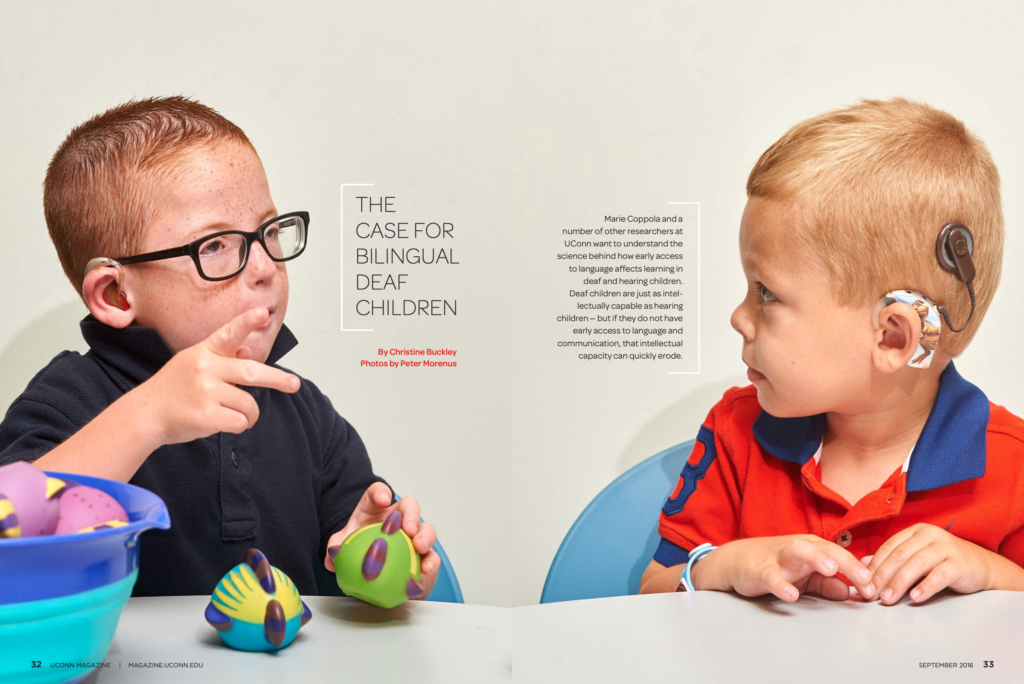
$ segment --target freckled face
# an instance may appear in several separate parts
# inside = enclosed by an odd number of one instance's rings
[[[265,328],[250,333],[243,343],[251,349],[253,359],[265,361],[283,322],[288,302],[288,282],[285,264],[272,261],[258,242],[253,242],[245,269],[230,280],[213,282],[202,279],[190,257],[182,257],[129,266],[128,282],[136,315],[134,324],[155,328],[175,353],[197,343],[240,314],[252,308],[266,305],[273,313]],[[278,214],[260,160],[248,146],[231,141],[185,152],[182,162],[154,190],[157,209],[153,222],[148,226],[142,252],[149,252],[180,246],[208,234],[226,230],[251,231]]]
[[[864,400],[871,383],[871,350],[873,342],[870,307],[839,307],[834,303],[827,277],[805,264],[789,250],[785,240],[787,225],[792,225],[791,209],[778,201],[752,196],[746,206],[740,226],[740,253],[747,284],[746,296],[732,314],[731,325],[743,338],[742,360],[755,371],[747,376],[756,387],[762,408],[777,417],[807,416],[834,410],[846,410]]]

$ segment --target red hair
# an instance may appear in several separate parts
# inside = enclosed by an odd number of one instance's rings
[[[73,129],[58,148],[48,167],[44,183],[44,214],[50,236],[67,277],[79,294],[88,261],[99,256],[114,258],[138,253],[143,243],[146,229],[155,214],[153,187],[168,174],[189,150],[226,141],[237,141],[256,151],[244,132],[213,109],[187,97],[173,96],[129,101],[99,114]]]

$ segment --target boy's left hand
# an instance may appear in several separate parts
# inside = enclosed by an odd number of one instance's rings
[[[885,542],[872,557],[865,557],[862,561],[870,561],[868,567],[874,574],[872,582],[879,591],[871,599],[879,598],[883,604],[894,605],[913,584],[924,578],[910,593],[911,599],[918,604],[945,588],[964,594],[977,592],[988,588],[992,576],[991,551],[964,540],[935,525],[919,523],[900,531]]]
[[[431,547],[437,538],[434,527],[428,523],[420,523],[420,514],[418,502],[410,497],[405,497],[391,505],[392,493],[387,485],[379,482],[371,485],[364,493],[345,526],[330,537],[327,546],[327,555],[324,562],[328,570],[335,572],[333,558],[342,543],[351,533],[364,526],[384,522],[393,511],[398,511],[403,515],[402,528],[412,540],[414,547],[421,556],[421,566],[422,580],[419,584],[423,590],[423,595],[415,598],[422,599],[428,596],[434,585],[440,564],[440,557]]]

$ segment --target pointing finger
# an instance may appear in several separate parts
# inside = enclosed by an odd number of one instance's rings
[[[252,359],[219,359],[220,376],[224,381],[232,384],[253,387],[266,387],[289,393],[297,391],[299,384],[299,378],[295,375],[254,360]]]
[[[243,341],[250,333],[265,324],[269,316],[269,310],[265,307],[259,307],[245,312],[237,316],[212,334],[202,343],[211,351],[219,355],[234,358]]]

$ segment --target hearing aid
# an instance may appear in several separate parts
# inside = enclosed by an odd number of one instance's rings
[[[936,253],[940,266],[945,270],[954,274],[960,281],[965,283],[969,293],[971,304],[971,308],[968,318],[960,328],[955,328],[952,323],[948,312],[944,306],[937,307],[948,325],[953,332],[959,332],[966,328],[972,318],[975,308],[975,295],[973,287],[973,283],[976,273],[976,269],[972,259],[974,247],[973,237],[966,225],[954,222],[945,225],[941,230],[936,241]]]
[[[976,270],[972,257],[974,248],[973,236],[965,225],[955,222],[949,222],[941,229],[936,240],[936,257],[942,269],[955,275],[957,279],[966,284],[971,302],[971,310],[967,319],[960,328],[953,326],[948,310],[943,305],[937,305],[923,294],[910,290],[895,290],[885,294],[875,305],[872,315],[874,329],[880,328],[879,315],[883,308],[898,301],[905,303],[912,307],[921,319],[921,332],[918,343],[917,354],[909,360],[907,365],[918,368],[926,368],[930,365],[931,357],[936,348],[941,330],[940,314],[952,332],[957,333],[965,329],[972,317],[975,309],[975,295],[973,286]]]
[[[103,298],[106,303],[115,307],[123,311],[127,310],[129,306],[125,293],[120,290],[116,281],[111,281],[104,290],[103,294]]]
[[[117,278],[113,280],[105,287],[102,295],[104,302],[123,311],[127,310],[130,306],[126,295],[122,288],[125,281],[125,271],[123,266],[116,260],[104,257],[99,257],[88,261],[85,271],[86,278],[93,269],[104,267],[114,267],[117,271]],[[85,278],[83,278],[83,296],[85,289]]]

